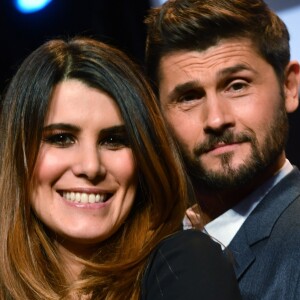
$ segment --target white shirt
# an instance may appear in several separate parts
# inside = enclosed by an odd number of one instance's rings
[[[285,163],[281,169],[271,178],[262,185],[242,201],[221,215],[217,218],[213,220],[205,226],[203,231],[209,234],[213,239],[217,241],[221,244],[223,248],[227,247],[238,231],[244,222],[250,214],[261,201],[270,191],[274,186],[293,170],[293,167],[290,162],[286,159]],[[185,229],[191,228],[191,225],[186,217],[183,222],[184,228]]]

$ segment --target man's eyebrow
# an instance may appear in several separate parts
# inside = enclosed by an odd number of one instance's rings
[[[246,71],[250,71],[256,73],[257,73],[251,66],[244,64],[238,64],[233,66],[225,68],[221,70],[217,73],[217,77],[221,77],[222,78],[232,74],[238,73],[238,72],[246,70]]]
[[[175,99],[180,95],[190,90],[200,90],[202,89],[201,82],[197,80],[191,80],[193,81],[188,81],[181,84],[176,85],[173,90],[172,90],[168,96],[169,101],[170,100]],[[223,78],[232,74],[238,73],[238,72],[246,70],[247,71],[252,71],[253,73],[257,73],[255,70],[248,65],[244,64],[238,64],[233,66],[225,68],[217,72],[217,77],[222,78]]]

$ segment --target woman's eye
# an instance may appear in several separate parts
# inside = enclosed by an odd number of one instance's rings
[[[101,138],[100,145],[105,147],[111,150],[117,150],[125,147],[129,147],[129,142],[127,137],[125,136],[109,136],[102,139]]]
[[[61,147],[66,147],[75,143],[75,140],[73,136],[69,134],[63,133],[59,133],[55,134],[52,134],[47,136],[43,138],[43,141],[49,144],[55,145]]]

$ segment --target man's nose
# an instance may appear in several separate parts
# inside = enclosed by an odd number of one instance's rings
[[[211,95],[207,97],[207,100],[204,105],[204,124],[203,128],[206,133],[217,132],[222,132],[230,127],[234,126],[235,121],[232,109],[228,99],[223,99],[222,97],[215,95]]]

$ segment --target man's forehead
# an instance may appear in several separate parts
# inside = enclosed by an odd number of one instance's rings
[[[258,57],[262,58],[257,52],[255,46],[247,39],[228,39],[203,51],[193,50],[178,51],[167,54],[161,58],[159,69],[159,77],[160,81],[166,79],[166,77],[182,73],[182,76],[191,74],[194,72],[198,73],[201,72],[207,72],[214,68],[216,72],[222,72],[222,69],[229,68],[230,72],[235,69],[247,68],[251,69],[251,65],[250,61]]]
[[[259,52],[257,48],[257,44],[249,38],[241,37],[237,37],[233,38],[220,39],[217,43],[203,49],[200,47],[190,48],[186,48],[178,49],[172,50],[163,54],[160,58],[160,63],[167,59],[168,61],[170,57],[182,56],[184,54],[189,54],[192,58],[193,54],[199,55],[199,54],[205,58],[206,56],[210,56],[212,52],[227,51],[235,51],[240,50],[245,48],[259,54]]]

